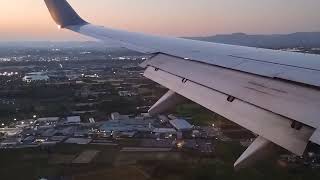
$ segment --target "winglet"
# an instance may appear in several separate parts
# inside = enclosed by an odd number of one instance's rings
[[[81,18],[74,10],[66,0],[44,0],[49,11],[52,17],[59,26],[59,27],[63,28],[67,26],[80,25],[82,25],[89,24]]]

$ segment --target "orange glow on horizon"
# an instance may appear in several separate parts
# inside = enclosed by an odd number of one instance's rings
[[[320,7],[320,1],[316,0],[310,0],[307,2],[299,0],[284,0],[280,2],[276,0],[261,1],[233,0],[166,0],[141,0],[137,1],[127,0],[68,0],[84,19],[90,22],[108,27],[132,31],[173,36],[200,36],[240,32],[255,34],[268,33],[286,33],[302,31],[320,31],[320,15],[317,7]],[[76,40],[83,39],[83,37],[67,31],[62,32],[57,30],[57,26],[51,18],[43,0],[1,0],[0,15],[0,40],[17,39],[31,39]]]

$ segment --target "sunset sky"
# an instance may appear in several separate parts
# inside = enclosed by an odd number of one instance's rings
[[[252,34],[263,34],[286,33],[306,31],[320,31],[320,0],[69,0],[69,2],[78,12],[83,18],[90,22],[108,27],[163,35],[176,36],[201,36],[227,33],[242,32]],[[0,9],[0,41],[15,40],[84,40],[82,36],[63,30],[59,30],[51,18],[43,1],[44,0],[0,0],[1,4]]]

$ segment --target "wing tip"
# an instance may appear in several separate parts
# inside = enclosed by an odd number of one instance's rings
[[[81,25],[85,25],[89,23],[87,22],[80,17],[66,0],[44,0],[47,7],[52,17],[59,27],[63,28],[68,26]]]

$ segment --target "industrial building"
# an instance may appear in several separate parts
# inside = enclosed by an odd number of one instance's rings
[[[112,120],[104,122],[102,126],[99,128],[107,132],[124,132],[141,131],[152,131],[153,127],[152,125],[153,121],[151,120],[142,120],[132,119],[129,119],[125,120]]]
[[[65,124],[77,124],[81,123],[81,117],[79,116],[70,116],[66,118]]]
[[[177,119],[169,121],[170,123],[176,130],[181,131],[188,131],[192,130],[193,126],[190,123],[183,119]]]
[[[27,73],[22,79],[24,82],[29,83],[39,81],[48,81],[50,79],[48,75],[47,75],[43,72],[33,72],[31,73]]]

